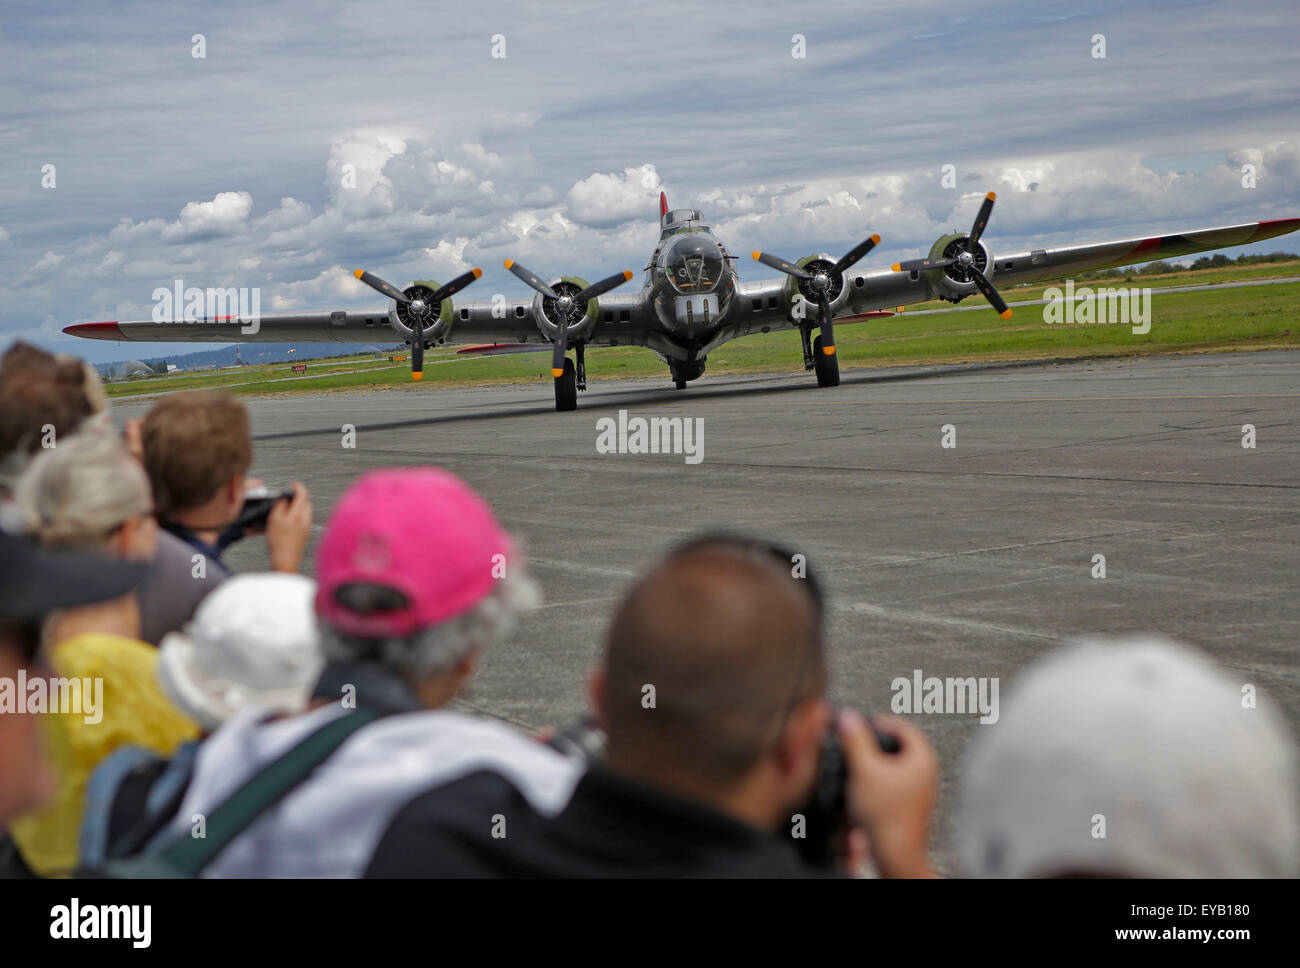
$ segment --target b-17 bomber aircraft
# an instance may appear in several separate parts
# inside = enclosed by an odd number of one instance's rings
[[[400,290],[371,273],[357,269],[357,278],[389,299],[388,308],[260,315],[256,327],[245,327],[238,316],[201,317],[181,322],[95,322],[67,326],[64,331],[79,337],[127,341],[262,342],[325,341],[375,343],[386,326],[411,347],[412,377],[423,377],[423,350],[456,342],[480,343],[460,351],[490,354],[551,349],[556,410],[575,410],[578,390],[586,390],[585,350],[589,346],[645,346],[665,362],[678,390],[703,374],[708,354],[727,341],[757,333],[797,328],[801,336],[804,368],[815,372],[818,387],[839,384],[834,324],[892,315],[892,308],[936,298],[956,303],[979,292],[1004,319],[1012,314],[992,280],[1004,286],[1064,278],[1069,275],[1262,241],[1300,229],[1300,218],[1276,219],[1140,239],[1025,251],[996,258],[983,238],[996,197],[988,192],[968,233],[943,234],[925,257],[870,271],[853,269],[881,240],[874,234],[837,259],[825,254],[808,255],[793,263],[759,250],[752,257],[783,275],[742,284],[734,256],[694,209],[669,210],[664,193],[660,195],[660,240],[643,271],[642,287],[635,293],[612,292],[634,276],[627,270],[592,284],[572,275],[546,281],[514,260],[504,266],[534,291],[530,298],[457,302],[452,298],[483,274],[477,267],[444,285],[424,279]]]

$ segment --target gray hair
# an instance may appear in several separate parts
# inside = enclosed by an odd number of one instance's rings
[[[29,531],[45,546],[70,548],[100,548],[113,531],[132,517],[152,512],[151,490],[144,469],[128,452],[110,427],[89,426],[58,441],[55,446],[34,456],[16,483],[13,498]]]
[[[409,677],[419,679],[439,674],[450,669],[474,650],[494,647],[505,641],[517,625],[520,614],[541,604],[540,589],[521,561],[515,560],[507,574],[498,579],[490,592],[470,609],[441,623],[420,629],[408,636],[372,639],[345,634],[322,620],[320,628],[322,652],[328,660],[351,662],[367,660],[377,662]]]

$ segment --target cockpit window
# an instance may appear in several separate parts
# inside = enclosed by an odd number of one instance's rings
[[[695,235],[686,235],[666,246],[661,256],[660,266],[678,291],[684,293],[704,292],[713,290],[722,278],[725,271],[725,261],[722,251],[716,242],[707,236]]]

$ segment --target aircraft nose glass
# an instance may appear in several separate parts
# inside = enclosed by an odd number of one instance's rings
[[[687,292],[712,290],[723,275],[723,260],[720,253],[711,252],[701,245],[699,248],[682,249],[675,253],[668,266],[670,277],[675,287],[680,291]]]

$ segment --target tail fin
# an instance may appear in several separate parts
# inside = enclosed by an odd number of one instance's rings
[[[668,205],[665,192],[661,191],[660,198],[660,212],[661,224],[668,211]]]

